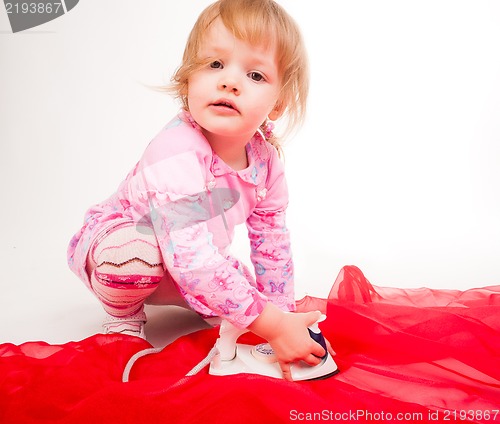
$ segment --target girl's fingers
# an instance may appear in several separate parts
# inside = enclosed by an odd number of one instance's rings
[[[326,351],[325,350],[319,343],[315,342],[314,343],[312,346],[311,354],[316,357],[321,358],[325,355]]]
[[[306,363],[311,366],[315,366],[320,364],[322,360],[321,357],[317,356],[313,354],[311,354],[302,360]]]
[[[291,373],[291,366],[289,363],[285,363],[281,362],[279,364],[282,372],[283,378],[284,379],[288,381],[293,381]]]
[[[336,356],[336,352],[333,349],[330,343],[326,338],[325,340],[327,347],[328,353],[332,356]]]

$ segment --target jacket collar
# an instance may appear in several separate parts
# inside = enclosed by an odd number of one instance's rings
[[[212,158],[210,167],[210,171],[215,177],[228,174],[237,176],[242,180],[256,186],[260,186],[266,181],[267,177],[268,168],[267,164],[270,158],[270,151],[273,147],[265,141],[264,137],[257,131],[252,138],[247,144],[246,148],[248,163],[248,167],[239,171],[234,170],[228,165],[212,150]],[[201,128],[194,120],[189,112],[184,110],[180,114],[181,119],[197,130],[202,134]]]

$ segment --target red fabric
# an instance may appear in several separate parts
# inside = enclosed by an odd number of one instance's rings
[[[357,267],[344,267],[335,283],[328,299],[306,298],[298,304],[299,310],[324,309],[329,317],[320,326],[337,353],[336,360],[341,373],[327,380],[307,382],[289,382],[258,376],[241,375],[226,377],[209,376],[206,368],[193,377],[182,377],[207,354],[217,338],[217,329],[205,330],[180,338],[161,352],[141,358],[132,369],[129,383],[121,383],[123,368],[134,353],[150,346],[147,342],[134,337],[97,335],[81,341],[55,346],[40,342],[30,342],[17,346],[10,344],[0,345],[0,423],[35,423],[46,422],[69,423],[209,423],[213,422],[268,423],[297,421],[420,422],[500,422],[500,416],[500,286],[460,291],[423,289],[407,290],[372,286]]]

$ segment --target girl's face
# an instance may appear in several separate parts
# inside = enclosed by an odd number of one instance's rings
[[[243,146],[248,142],[268,116],[272,121],[280,117],[280,111],[276,107],[280,91],[280,78],[276,61],[275,47],[267,48],[254,46],[236,38],[226,28],[218,18],[211,26],[202,44],[199,59],[209,61],[209,65],[191,75],[188,81],[188,102],[189,110],[194,119],[202,128],[204,134],[212,146],[224,143],[237,143]]]

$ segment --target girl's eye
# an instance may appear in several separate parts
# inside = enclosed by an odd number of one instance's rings
[[[221,69],[223,66],[221,62],[219,61],[214,61],[210,63],[210,67],[213,69]]]
[[[253,71],[255,72],[251,72],[247,75],[254,81],[257,82],[261,82],[265,80],[264,76],[258,72],[257,72]]]

